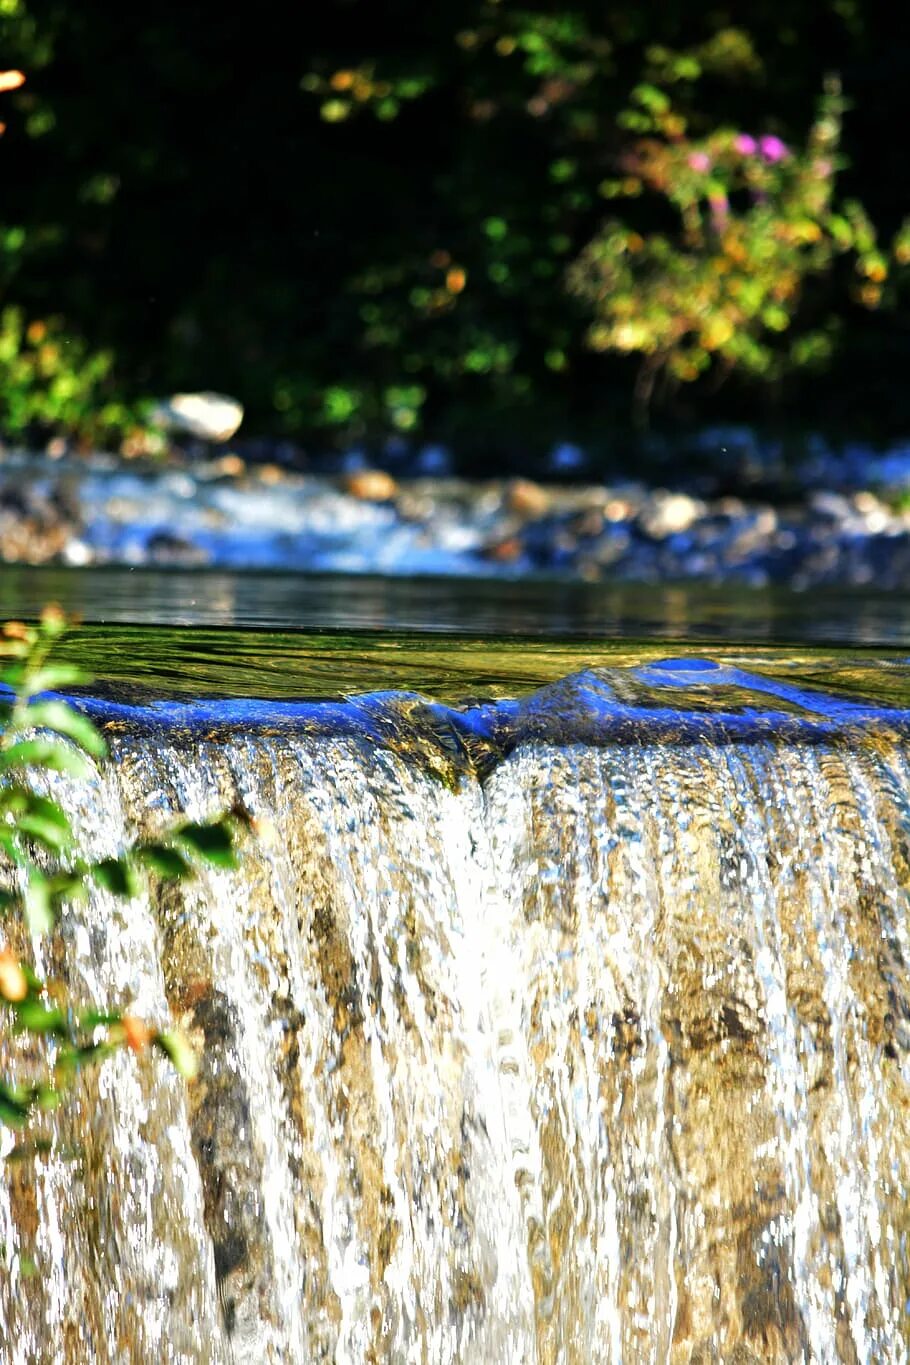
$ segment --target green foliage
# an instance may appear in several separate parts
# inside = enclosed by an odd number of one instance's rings
[[[21,436],[35,429],[66,432],[93,444],[119,438],[140,425],[139,413],[122,402],[109,398],[113,356],[107,351],[90,352],[83,340],[67,332],[60,319],[38,320],[26,324],[22,310],[9,305],[0,314],[0,429],[9,436]]]
[[[420,98],[434,83],[430,74],[418,74],[410,70],[402,74],[387,73],[381,76],[376,74],[375,62],[364,62],[352,69],[342,68],[325,77],[316,72],[309,72],[301,79],[301,88],[308,93],[318,96],[320,116],[326,122],[337,124],[361,112],[368,112],[381,121],[391,121],[397,117],[403,104]]]
[[[59,317],[26,322],[22,309],[9,305],[0,312],[0,429],[6,436],[21,436],[37,429],[66,432],[94,445],[142,429],[138,414],[119,401],[110,399],[112,356],[109,351],[90,352],[83,340],[68,331]],[[0,226],[0,280],[13,276],[27,245],[27,235],[20,226]],[[8,27],[17,22],[36,62],[48,56],[19,0],[0,0],[0,17]],[[0,92],[19,90],[26,83],[22,72],[15,69],[0,73]],[[26,123],[32,136],[48,131],[55,121],[39,108]]]
[[[838,202],[835,193],[843,103],[838,82],[831,80],[804,149],[788,145],[775,135],[754,136],[725,126],[696,137],[664,88],[650,83],[637,86],[622,122],[638,134],[621,156],[621,178],[604,180],[601,193],[612,200],[656,196],[672,209],[676,222],[672,233],[637,228],[616,218],[606,221],[569,271],[570,285],[595,313],[587,335],[594,349],[643,355],[640,394],[648,399],[655,379],[665,373],[680,381],[694,381],[714,367],[774,379],[791,368],[825,362],[831,353],[837,317],[814,317],[812,329],[794,332],[808,280],[830,273],[838,257],[852,255],[854,267],[853,297],[869,309],[880,305],[890,268],[865,209],[855,201]],[[682,75],[666,53],[661,78],[667,85],[701,74],[697,60]],[[749,49],[743,41],[738,48],[743,60]]]
[[[614,417],[625,408],[639,368],[639,398],[661,375],[714,409],[719,377],[739,376],[727,393],[804,399],[812,373],[829,368],[831,382],[811,391],[844,402],[843,373],[900,389],[910,347],[896,309],[910,257],[900,135],[905,97],[892,11],[878,0],[735,4],[719,9],[574,0],[567,5],[481,0],[419,7],[330,0],[316,7],[259,6],[255,17],[206,4],[113,14],[95,1],[12,0],[0,7],[0,49],[30,80],[4,96],[5,225],[0,225],[0,289],[22,319],[65,317],[67,331],[85,340],[84,365],[103,355],[117,362],[92,392],[84,388],[59,420],[86,422],[88,405],[120,401],[114,371],[134,394],[213,388],[238,395],[247,407],[246,428],[340,444],[392,434],[464,437],[498,428],[519,443]],[[791,154],[778,161],[735,153],[735,137],[776,136]],[[827,71],[841,72],[852,107],[842,129],[840,100],[832,90],[815,125],[812,116]],[[99,81],[94,98],[74,97],[88,76]],[[711,169],[698,173],[687,158],[705,153]],[[730,254],[720,244],[724,195]],[[660,320],[679,305],[681,322]]]
[[[0,694],[0,911],[6,924],[8,942],[0,948],[0,1004],[12,1033],[29,1035],[40,1047],[40,1073],[25,1080],[0,1075],[0,1123],[23,1129],[35,1112],[55,1108],[70,1080],[87,1065],[99,1063],[120,1048],[160,1050],[184,1075],[193,1075],[196,1061],[186,1041],[174,1030],[158,1029],[117,1008],[73,1005],[60,985],[43,981],[9,944],[52,933],[66,904],[86,899],[93,884],[120,898],[130,898],[142,891],[147,870],[169,881],[189,878],[198,866],[235,867],[238,820],[226,818],[209,823],[181,822],[159,840],[133,844],[117,857],[91,861],[82,856],[68,816],[56,801],[36,789],[35,776],[43,770],[84,780],[107,755],[106,743],[89,719],[72,704],[46,696],[47,691],[87,681],[76,669],[53,663],[52,649],[67,627],[57,610],[48,608],[38,626],[8,623],[0,640],[0,657],[6,661],[0,679],[5,690]]]
[[[706,28],[701,40],[682,48],[647,40],[652,26],[640,12],[614,7],[610,18],[585,6],[549,13],[495,1],[474,6],[473,21],[456,30],[450,64],[439,57],[413,95],[425,99],[457,82],[461,137],[469,148],[470,165],[449,164],[439,180],[443,197],[475,218],[407,259],[408,236],[395,256],[352,277],[347,288],[360,298],[363,352],[420,379],[419,402],[404,410],[378,398],[368,381],[329,389],[324,410],[330,424],[356,437],[385,424],[407,432],[421,428],[442,388],[477,403],[492,390],[504,407],[529,407],[557,381],[568,394],[590,368],[581,356],[585,344],[601,355],[642,357],[634,398],[639,410],[677,383],[731,375],[766,384],[829,365],[843,340],[843,314],[893,304],[897,290],[893,277],[910,258],[910,229],[902,229],[891,253],[879,247],[870,216],[856,198],[837,199],[836,180],[845,163],[840,147],[844,103],[837,80],[829,80],[817,117],[802,147],[769,131],[753,136],[738,128],[775,126],[781,112],[772,101],[755,122],[748,113],[774,79],[750,32],[727,23]],[[513,177],[511,130],[519,125],[544,175],[530,214],[531,185]],[[318,90],[348,91],[345,115],[355,112],[358,69],[339,68]],[[590,231],[602,198],[624,201],[622,213]],[[769,34],[759,10],[754,19],[767,50]],[[638,79],[629,89],[622,74],[635,62]],[[739,106],[742,121],[723,120]]]

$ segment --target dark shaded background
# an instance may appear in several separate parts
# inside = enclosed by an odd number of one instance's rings
[[[910,210],[906,127],[910,42],[895,31],[899,6],[834,0],[694,5],[458,3],[377,3],[373,0],[325,0],[316,6],[262,2],[234,13],[221,5],[160,3],[147,10],[29,0],[0,19],[3,64],[27,71],[24,90],[5,97],[3,302],[21,305],[27,317],[59,316],[92,346],[113,349],[115,383],[127,397],[203,387],[235,394],[248,406],[247,430],[338,444],[380,439],[390,431],[505,452],[558,439],[586,440],[630,422],[636,361],[587,351],[581,307],[565,289],[565,270],[606,213],[597,189],[621,146],[616,120],[654,42],[685,49],[732,25],[748,32],[765,69],[749,80],[704,79],[698,92],[701,118],[801,138],[811,121],[826,72],[839,71],[849,100],[840,191],[861,199],[884,239]],[[650,420],[675,426],[729,417],[889,436],[910,430],[908,313],[901,301],[873,313],[854,305],[836,270],[805,306],[835,308],[843,324],[835,359],[822,374],[799,373],[769,386],[732,378],[722,386],[696,385],[665,393]],[[523,55],[497,52],[497,35],[569,14],[596,43],[609,43],[596,77],[535,116],[527,108],[553,73],[529,71]],[[365,63],[391,85],[417,79],[426,89],[378,117],[375,99],[340,123],[324,119],[325,94],[301,87]],[[415,289],[433,290],[452,267],[465,272],[467,285],[447,309],[427,317],[411,301]],[[567,65],[591,57],[570,40],[560,52]],[[483,224],[505,220],[508,238],[493,242]],[[576,166],[568,183],[553,177],[561,157]]]

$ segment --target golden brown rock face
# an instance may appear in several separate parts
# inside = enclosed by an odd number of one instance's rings
[[[420,754],[345,738],[309,736],[165,743],[119,738],[117,768],[69,799],[93,849],[114,849],[129,828],[153,828],[178,808],[198,817],[239,801],[278,836],[249,847],[244,866],[123,909],[103,899],[73,914],[46,956],[83,992],[137,1004],[147,1018],[172,1010],[203,1051],[199,1079],[186,1091],[162,1064],[119,1058],[86,1084],[57,1127],[62,1149],[32,1168],[10,1167],[0,1193],[0,1356],[11,1364],[96,1361],[139,1365],[253,1362],[699,1363],[899,1361],[910,1353],[910,1213],[910,757],[893,740],[588,746],[525,744],[480,780],[466,771],[444,783]]]

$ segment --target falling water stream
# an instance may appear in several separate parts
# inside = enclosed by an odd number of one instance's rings
[[[102,856],[184,812],[200,818],[240,803],[257,822],[241,866],[122,905],[99,892],[37,950],[39,964],[86,998],[111,999],[183,1025],[201,1052],[201,1075],[187,1088],[162,1060],[118,1056],[85,1080],[57,1118],[49,1154],[8,1167],[0,1192],[0,1354],[5,1365],[360,1362],[597,1363],[899,1362],[910,1358],[910,712],[690,660],[586,671],[520,699],[454,706],[396,692],[335,703],[98,703],[115,755],[90,785],[59,781],[89,851]]]

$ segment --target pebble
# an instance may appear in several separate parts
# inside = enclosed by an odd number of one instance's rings
[[[277,465],[273,463],[268,463],[258,468],[258,477],[260,482],[268,486],[275,486],[282,483],[286,478],[285,472]]]
[[[579,515],[573,525],[573,531],[580,538],[592,539],[600,536],[604,529],[605,521],[603,513],[594,507]]]
[[[146,548],[152,563],[189,567],[200,565],[206,562],[206,556],[202,549],[185,538],[163,532],[158,532],[149,538]]]
[[[434,504],[431,494],[410,491],[412,492],[400,492],[396,499],[396,509],[400,517],[406,522],[427,522],[432,519],[434,512]]]
[[[65,563],[77,567],[84,567],[92,563],[94,558],[91,548],[85,541],[75,538],[67,542],[62,551],[62,558]]]
[[[688,530],[693,524],[704,509],[704,505],[684,493],[673,493],[662,490],[658,490],[644,510],[639,515],[639,521],[646,533],[654,539],[661,539],[673,534]]]
[[[193,393],[179,393],[158,402],[152,410],[151,419],[154,424],[173,433],[191,436],[198,440],[220,443],[231,439],[240,427],[244,414],[243,405],[231,397],[209,391]]]
[[[246,470],[246,463],[241,457],[233,453],[229,453],[212,462],[212,470],[217,476],[232,477],[238,477],[244,474]]]
[[[510,482],[506,491],[506,506],[513,512],[528,518],[537,519],[546,515],[551,505],[551,496],[547,489],[538,484],[526,479],[515,479]]]
[[[517,537],[512,537],[497,543],[486,546],[482,552],[484,557],[494,562],[506,563],[511,562],[519,558],[522,552],[522,541]]]
[[[387,472],[376,469],[364,469],[351,472],[344,480],[343,485],[346,491],[354,497],[363,501],[380,502],[390,501],[395,495],[398,487],[395,480]]]

